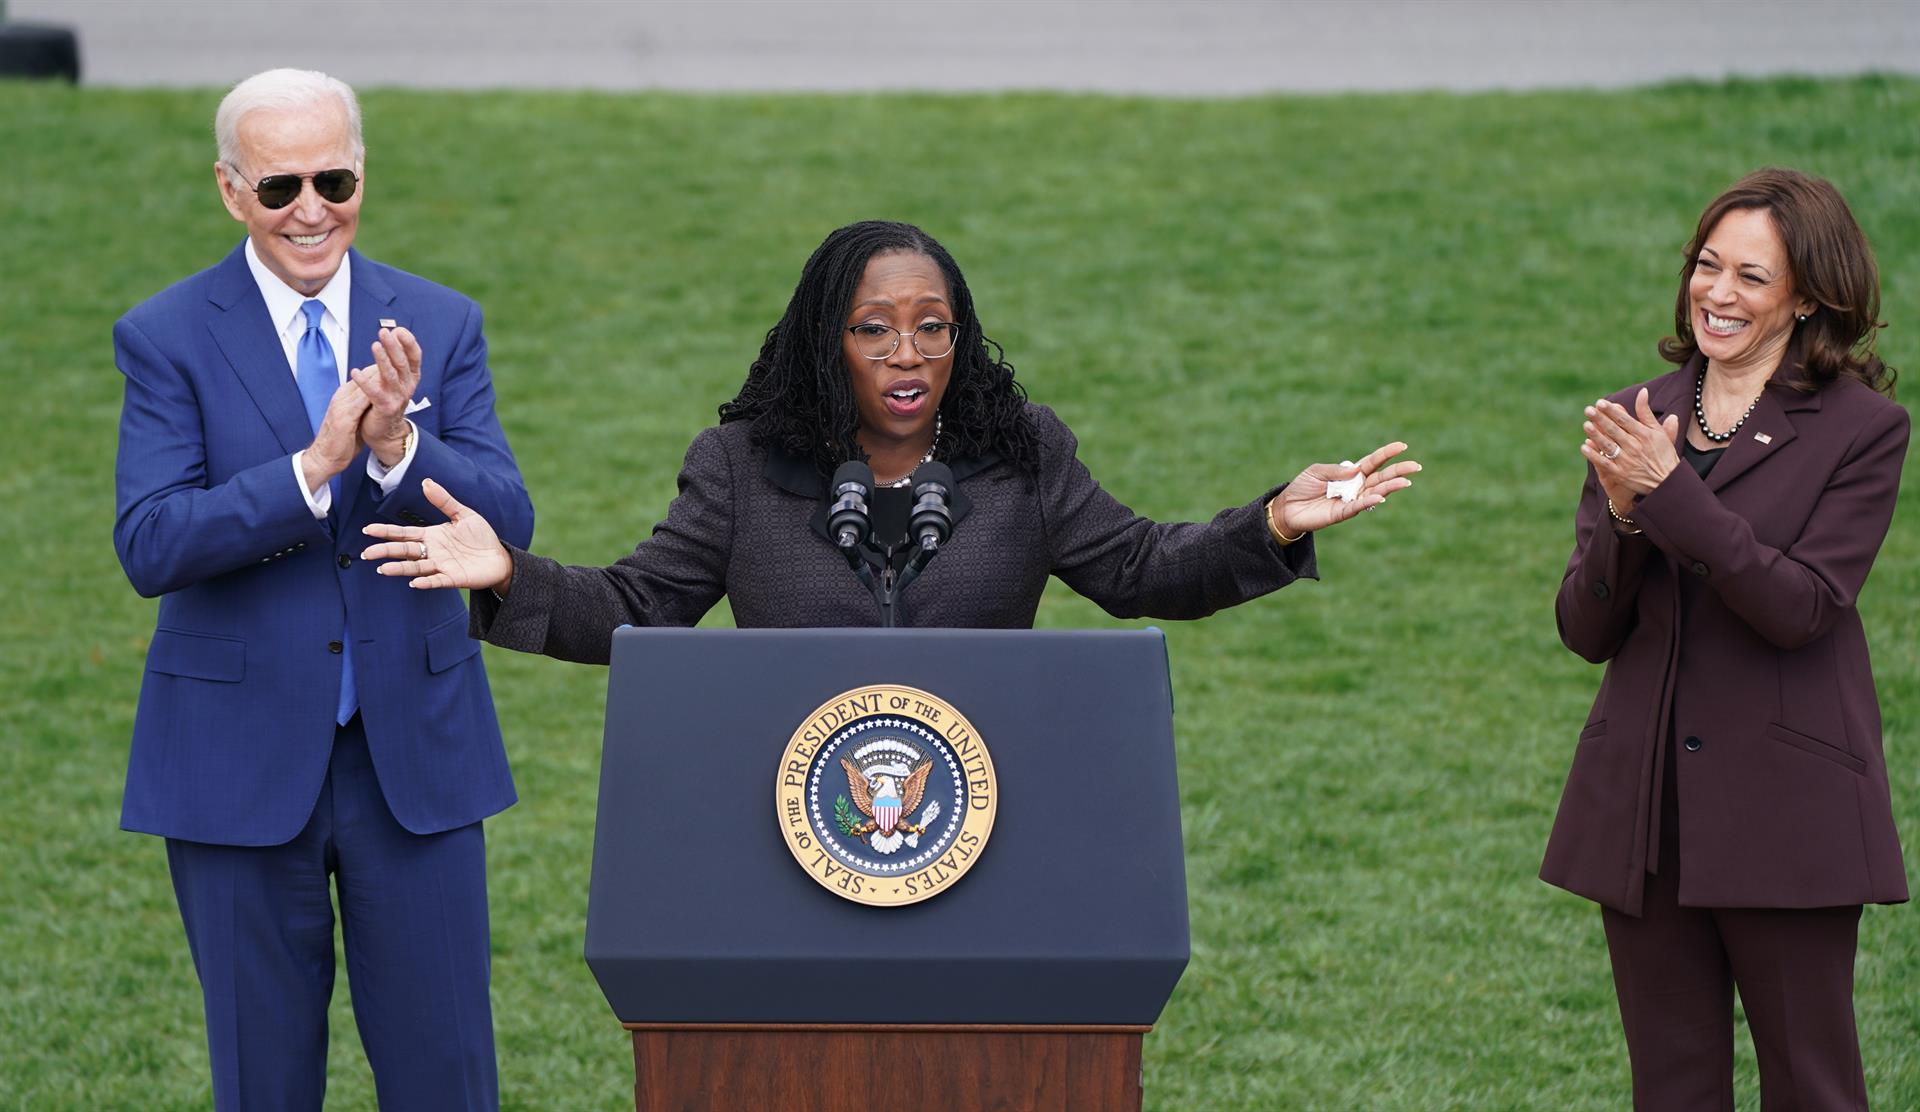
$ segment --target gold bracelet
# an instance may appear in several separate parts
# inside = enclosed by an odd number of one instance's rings
[[[1609,514],[1613,520],[1626,528],[1621,531],[1628,535],[1636,535],[1641,534],[1645,531],[1636,525],[1630,517],[1624,517],[1617,512],[1610,498],[1603,495]]]
[[[1273,514],[1273,508],[1277,498],[1269,501],[1266,507],[1265,517],[1269,532],[1275,542],[1284,547],[1297,542],[1307,535],[1306,530],[1296,536],[1288,537],[1278,525]]]

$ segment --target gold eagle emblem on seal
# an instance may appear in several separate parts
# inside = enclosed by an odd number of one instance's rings
[[[919,902],[946,890],[975,865],[990,835],[997,804],[997,782],[987,747],[971,724],[955,707],[929,692],[906,686],[877,684],[846,691],[820,705],[801,722],[784,749],[776,781],[776,817],[784,842],[807,874],[835,895],[870,906],[898,906]]]

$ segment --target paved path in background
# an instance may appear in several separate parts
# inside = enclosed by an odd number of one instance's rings
[[[325,0],[10,0],[10,19],[74,25],[81,35],[83,81],[107,85],[224,86],[261,69],[287,64],[323,69],[358,85],[705,90],[1044,89],[1203,95],[1290,91],[1614,87],[1682,77],[1920,71],[1920,0],[1170,0],[655,0]]]

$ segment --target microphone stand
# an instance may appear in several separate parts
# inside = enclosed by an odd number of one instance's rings
[[[904,588],[904,582],[897,582],[890,561],[883,564],[877,587],[872,590],[880,608],[882,628],[894,628],[896,623],[894,607],[899,593]]]
[[[866,496],[872,489],[869,470],[863,486],[855,479],[857,464],[844,465],[833,485],[841,500],[836,502],[834,524],[837,545],[858,580],[870,591],[880,610],[881,628],[895,628],[898,597],[918,578],[951,534],[952,516],[949,499],[954,483],[950,470],[941,464],[929,462],[916,469],[913,490],[915,501],[908,533],[916,545],[903,568],[895,572],[892,548],[874,545]],[[877,576],[867,561],[868,553],[877,558],[880,568]]]
[[[939,552],[939,541],[922,535],[906,566],[899,574],[897,583],[893,587],[894,594],[902,594],[908,585],[915,581],[931,560]],[[883,617],[887,616],[891,600],[883,605]],[[886,568],[886,575],[891,578],[891,563]]]
[[[916,551],[905,569],[897,574],[892,566],[891,549],[879,549],[867,543],[859,543],[852,547],[842,547],[841,551],[859,582],[869,590],[880,608],[881,628],[895,628],[895,605],[899,596],[912,581],[917,578],[930,555],[923,559],[921,551]],[[881,566],[877,576],[867,562],[864,553],[871,553],[879,558]]]
[[[883,625],[892,626],[891,609],[893,591],[891,570],[882,554],[883,579],[877,583],[864,555],[873,551],[870,500],[875,485],[870,467],[860,461],[848,461],[838,469],[831,482],[831,490],[835,500],[830,508],[829,531],[836,546],[861,584],[867,588],[881,604]]]
[[[915,501],[910,518],[908,536],[916,546],[895,581],[891,558],[884,560],[883,581],[891,587],[881,605],[883,625],[890,628],[893,620],[893,602],[918,578],[951,535],[953,518],[950,501],[954,480],[950,469],[941,463],[929,461],[914,469],[912,491]]]

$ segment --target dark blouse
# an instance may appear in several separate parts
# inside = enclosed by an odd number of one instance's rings
[[[1698,449],[1683,435],[1681,439],[1682,458],[1692,467],[1701,478],[1707,477],[1726,450],[1725,446],[1708,449]]]

